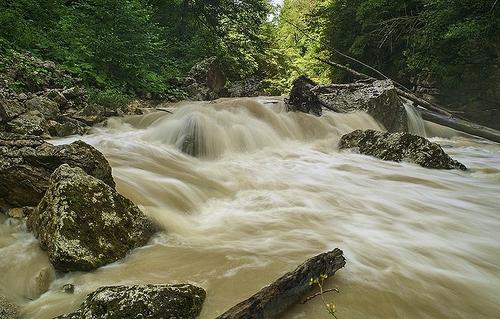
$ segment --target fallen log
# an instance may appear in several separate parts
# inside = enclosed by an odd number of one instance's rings
[[[396,91],[400,97],[404,98],[411,101],[422,108],[417,108],[422,115],[423,119],[428,121],[458,130],[468,134],[484,138],[496,142],[500,143],[500,132],[494,129],[479,125],[454,116],[452,111],[425,100],[411,93],[396,87]],[[340,68],[347,71],[357,78],[373,81],[378,79],[352,69],[348,67],[338,63],[317,58],[317,60],[329,65]]]
[[[400,88],[396,87],[398,95],[402,96],[411,101],[428,109],[447,116],[452,116],[451,112],[444,107],[438,106],[415,95],[407,91],[407,89],[404,90]],[[344,70],[353,75],[354,77],[367,80],[374,81],[378,80],[378,79],[357,71],[344,65],[338,63],[317,58],[317,60],[324,63]],[[405,87],[392,79],[386,78],[392,81],[396,84],[404,88]]]
[[[345,265],[345,259],[341,250],[337,248],[332,251],[315,256],[309,259],[293,271],[286,274],[274,282],[270,285],[263,288],[258,292],[249,298],[233,307],[216,319],[269,319],[273,318],[290,306],[300,301],[303,295],[313,288],[310,284],[310,279],[318,278],[322,275],[332,276]]]
[[[484,138],[495,142],[500,143],[500,131],[486,127],[473,123],[460,119],[453,117],[448,117],[443,115],[437,114],[428,110],[421,108],[416,108],[419,112],[424,120],[425,120],[448,127],[472,135]]]

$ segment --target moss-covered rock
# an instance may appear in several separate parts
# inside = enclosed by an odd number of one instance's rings
[[[0,319],[15,319],[19,318],[17,306],[12,303],[4,297],[5,296],[0,295]]]
[[[68,145],[55,146],[45,142],[40,137],[0,132],[0,207],[7,208],[11,207],[36,206],[43,196],[48,186],[49,178],[53,171],[62,164],[67,164],[81,168],[87,173],[103,181],[111,187],[115,186],[109,164],[102,154],[92,146],[81,141],[77,141]]]
[[[42,136],[42,135],[47,134],[46,127],[46,120],[42,113],[38,111],[34,110],[22,114],[6,124],[6,129],[10,132],[18,134]]]
[[[53,118],[59,114],[59,107],[57,103],[47,98],[41,96],[37,96],[30,99],[25,102],[25,108],[29,111],[37,111],[41,113],[48,118]]]
[[[28,217],[28,226],[39,239],[41,248],[48,251],[49,259],[56,269],[61,271],[86,270],[91,270],[115,261],[124,257],[130,249],[144,245],[155,231],[152,224],[135,204],[118,193],[111,187],[102,181],[87,174],[82,169],[64,164],[54,171],[50,178],[49,186],[40,203]]]
[[[406,133],[391,133],[372,130],[357,130],[343,136],[338,144],[340,149],[357,148],[361,154],[370,155],[385,160],[398,162],[403,161],[412,162],[426,168],[445,169],[455,169],[466,170],[465,166],[459,162],[453,159],[447,154],[443,150],[437,143],[433,143],[422,137]]]
[[[201,310],[206,294],[202,288],[187,284],[181,284],[179,285],[146,285],[124,286],[110,286],[102,287],[87,296],[81,306],[76,312],[55,318],[56,319],[84,319],[88,318],[99,319],[145,318],[152,319],[193,319],[197,317]]]

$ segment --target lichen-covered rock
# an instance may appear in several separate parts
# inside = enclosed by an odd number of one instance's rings
[[[12,207],[37,206],[48,186],[49,177],[56,168],[65,163],[73,166],[82,168],[85,172],[103,181],[112,187],[115,185],[109,164],[102,154],[92,146],[81,141],[77,141],[68,145],[55,146],[45,142],[39,137],[0,132],[0,207],[8,208]]]
[[[357,130],[343,136],[338,144],[340,149],[357,148],[361,154],[370,155],[385,160],[398,162],[403,161],[412,162],[426,168],[445,169],[455,169],[466,170],[465,166],[459,162],[453,159],[447,154],[443,150],[438,144],[433,143],[422,137],[406,133],[391,133],[372,130]]]
[[[15,100],[12,100],[4,98],[0,96],[0,122],[7,122],[11,120],[25,112],[26,110],[23,104]]]
[[[390,132],[407,132],[407,117],[403,102],[399,97],[392,81],[388,80],[380,80],[355,89],[340,89],[328,94],[320,94],[319,97],[326,105],[340,113],[346,113],[358,111],[363,111],[369,114],[386,128]]]
[[[176,285],[145,285],[123,286],[108,286],[102,287],[87,296],[81,306],[76,312],[69,314],[60,316],[53,319],[121,319],[126,318],[171,319],[194,319],[199,315],[206,295],[205,291],[201,288],[188,284],[180,284]]]
[[[4,296],[0,295],[0,319],[15,319],[19,318],[17,306],[12,303],[5,298]]]
[[[46,122],[45,118],[41,112],[34,110],[36,111],[31,111],[21,114],[11,121],[7,123],[6,127],[8,131],[13,133],[27,135],[33,135],[40,136],[46,133],[45,127]]]
[[[57,116],[59,112],[59,107],[57,103],[47,98],[39,96],[38,96],[26,101],[25,104],[26,109],[30,111],[37,111],[43,114],[44,116],[49,118]]]
[[[390,132],[407,132],[407,121],[406,112],[402,101],[399,97],[391,80],[377,81],[371,83],[348,86],[340,86],[327,92],[322,92],[318,90],[312,90],[317,84],[305,76],[302,76],[294,81],[290,96],[287,102],[287,107],[289,111],[309,113],[319,116],[322,115],[322,106],[339,113],[347,113],[363,111],[369,114],[386,128]]]
[[[51,175],[48,189],[37,207],[28,217],[28,226],[39,239],[41,248],[47,250],[49,259],[56,269],[62,271],[91,270],[123,258],[129,250],[144,245],[155,231],[152,224],[135,204],[118,193],[111,187],[102,181],[87,174],[80,168],[63,164]]]
[[[313,81],[305,76],[301,76],[293,82],[292,90],[291,90],[289,98],[286,102],[287,107],[287,111],[308,113],[318,116],[322,115],[322,104],[319,99],[318,95],[311,91],[317,84]]]
[[[84,123],[72,118],[65,116],[59,116],[55,120],[51,120],[47,122],[47,130],[51,136],[63,137],[73,135],[82,135],[86,133],[90,128]]]

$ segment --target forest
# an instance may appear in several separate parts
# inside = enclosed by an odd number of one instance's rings
[[[474,83],[480,83],[480,88],[474,91],[479,98],[492,100],[499,97],[490,92],[498,87],[500,10],[495,0],[398,0],[394,1],[374,0],[285,0],[278,8],[264,0],[233,1],[229,0],[122,0],[63,1],[6,0],[0,4],[0,42],[2,53],[11,49],[28,51],[42,58],[54,61],[84,80],[89,87],[112,94],[139,95],[147,93],[160,94],[174,90],[170,80],[185,74],[194,63],[207,57],[216,56],[221,59],[229,80],[235,81],[253,76],[264,80],[266,93],[277,95],[288,92],[292,81],[300,75],[306,75],[321,82],[348,80],[347,75],[320,62],[315,58],[327,58],[365,71],[364,67],[344,55],[350,56],[378,69],[384,74],[404,84],[410,88],[435,86],[447,92],[459,92]]]

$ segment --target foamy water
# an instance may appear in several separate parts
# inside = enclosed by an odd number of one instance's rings
[[[496,144],[454,135],[452,131],[423,122],[413,123],[426,134],[441,144],[450,155],[470,168],[467,172],[424,169],[413,164],[387,162],[349,152],[339,152],[336,146],[340,136],[355,129],[380,128],[371,117],[363,113],[349,115],[329,113],[320,118],[303,114],[284,113],[280,100],[231,99],[210,103],[185,103],[173,107],[174,114],[162,112],[109,121],[108,126],[82,138],[103,152],[111,164],[118,191],[135,202],[165,230],[155,236],[147,246],[133,251],[127,258],[92,272],[60,274],[52,281],[48,292],[38,297],[34,277],[43,267],[50,267],[45,253],[38,248],[38,242],[13,221],[3,219],[0,228],[0,274],[1,292],[21,304],[24,318],[49,318],[74,310],[86,295],[100,286],[113,284],[190,282],[206,289],[208,295],[200,318],[214,318],[313,255],[338,247],[344,250],[348,265],[328,281],[328,287],[337,287],[341,293],[326,296],[337,304],[338,318],[496,318],[500,313],[500,209],[500,147]],[[330,318],[317,299],[294,307],[281,318]],[[194,136],[199,158],[189,156],[179,151],[186,139]],[[75,285],[75,294],[65,294],[59,290],[67,282]],[[71,138],[56,143],[71,142]]]

